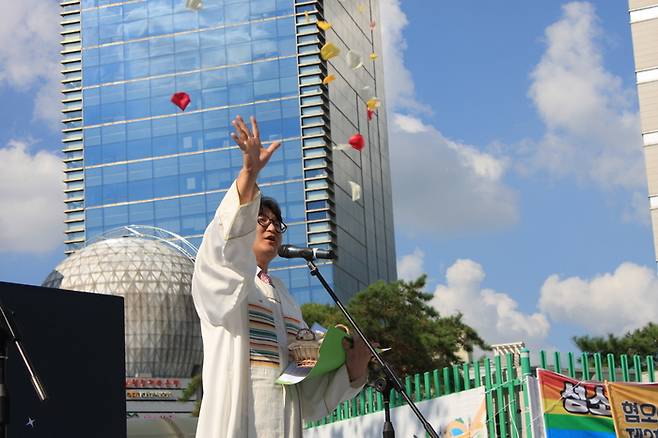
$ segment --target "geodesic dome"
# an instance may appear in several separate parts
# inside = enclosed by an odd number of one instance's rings
[[[164,239],[142,234],[126,227],[127,231],[118,237],[106,237],[75,252],[57,266],[45,280],[43,286],[79,291],[124,296],[126,359],[126,376],[184,377],[191,376],[194,366],[202,363],[202,345],[199,322],[191,296],[191,285],[194,263],[189,252],[182,247]]]

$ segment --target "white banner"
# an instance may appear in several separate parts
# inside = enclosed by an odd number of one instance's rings
[[[530,415],[532,423],[532,432],[534,438],[542,438],[546,436],[545,434],[543,418],[543,409],[542,411],[538,382],[536,378],[531,376],[527,376],[528,382],[528,393],[530,401]]]
[[[487,438],[485,392],[484,387],[477,388],[417,403],[416,405],[438,434],[444,438],[462,436],[468,436],[476,438]],[[360,437],[377,437],[382,435],[384,420],[384,410],[378,412],[310,429],[304,431],[304,438]],[[425,437],[424,428],[409,406],[405,405],[391,409],[391,420],[397,436],[407,438],[416,437],[420,438]]]

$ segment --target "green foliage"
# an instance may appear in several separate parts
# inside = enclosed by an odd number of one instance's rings
[[[201,388],[202,382],[202,375],[198,374],[192,378],[188,385],[185,389],[178,400],[182,401],[189,401],[197,392]],[[201,401],[202,400],[198,399],[195,404],[194,410],[192,412],[192,416],[198,417],[199,415]]]
[[[471,353],[475,345],[483,349],[489,348],[474,330],[463,322],[460,314],[442,318],[429,302],[432,298],[432,294],[425,293],[426,276],[422,276],[416,280],[411,282],[399,281],[388,283],[381,281],[373,284],[353,297],[347,305],[348,310],[366,335],[384,347],[392,347],[383,357],[401,374],[412,374],[461,363],[457,353],[462,349]],[[302,306],[303,319],[310,325],[317,322],[326,327],[332,326],[339,322],[348,325],[338,308],[328,305],[306,304]]]
[[[622,355],[622,354],[631,355],[652,356],[658,360],[658,324],[650,323],[643,327],[627,333],[620,337],[610,334],[605,337],[575,336],[573,340],[581,351],[588,353],[594,353]]]

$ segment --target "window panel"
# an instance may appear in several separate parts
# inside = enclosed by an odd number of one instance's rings
[[[130,201],[149,199],[154,198],[153,183],[153,164],[150,160],[146,162],[130,163],[128,165],[128,192]]]
[[[128,206],[129,214],[129,224],[136,224],[153,226],[155,217],[154,206],[152,202],[147,202],[149,203],[132,204]]]
[[[153,161],[154,173],[154,179],[153,184],[155,197],[161,197],[178,195],[178,160],[175,156],[174,158],[167,158]]]
[[[103,213],[104,229],[107,230],[115,228],[122,226],[127,225],[128,217],[128,206],[115,206],[113,207],[107,207],[102,209]]]

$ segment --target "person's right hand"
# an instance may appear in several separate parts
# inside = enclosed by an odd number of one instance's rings
[[[250,177],[255,179],[262,168],[266,166],[272,155],[281,145],[281,141],[275,141],[269,147],[264,148],[261,143],[258,126],[255,118],[251,115],[250,119],[252,128],[250,131],[241,116],[238,115],[232,123],[236,131],[230,135],[243,152],[243,169]]]

